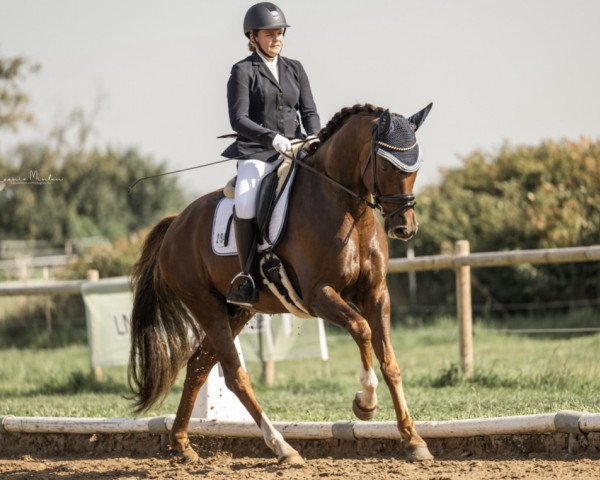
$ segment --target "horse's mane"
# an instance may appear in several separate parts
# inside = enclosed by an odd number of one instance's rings
[[[385,110],[384,108],[375,106],[370,104],[357,104],[351,107],[347,107],[343,108],[332,117],[323,129],[318,134],[321,144],[323,143],[337,132],[346,121],[350,117],[357,114],[369,114],[375,116],[379,116],[383,114]]]

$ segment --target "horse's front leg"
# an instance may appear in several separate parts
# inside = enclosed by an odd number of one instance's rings
[[[378,383],[377,377],[373,369],[371,337],[371,330],[366,319],[348,305],[346,301],[330,286],[323,286],[318,292],[312,305],[316,314],[330,322],[343,327],[349,332],[359,348],[362,365],[360,380],[363,390],[356,393],[352,406],[355,414],[360,420],[370,420],[374,417],[377,410],[377,399],[376,390]]]
[[[414,422],[409,412],[403,389],[401,371],[396,358],[391,341],[390,306],[389,292],[386,285],[382,285],[379,289],[375,289],[375,295],[363,302],[362,307],[371,327],[372,335],[372,342],[375,354],[380,362],[382,374],[391,394],[397,418],[399,431],[406,449],[409,460],[416,461],[430,460],[434,458],[429,451],[426,443],[417,432]]]

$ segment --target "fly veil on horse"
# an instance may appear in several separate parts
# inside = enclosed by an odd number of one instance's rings
[[[378,382],[373,367],[373,352],[380,363],[382,375],[391,393],[401,436],[410,460],[423,460],[432,458],[409,413],[403,390],[401,375],[390,339],[390,300],[386,279],[388,256],[387,237],[406,240],[417,232],[413,187],[420,162],[420,150],[414,134],[429,112],[431,104],[408,119],[369,105],[359,105],[339,111],[319,134],[321,145],[298,168],[289,209],[287,233],[274,250],[282,261],[292,284],[310,315],[321,318],[347,329],[359,347],[362,366],[360,378],[363,390],[356,393],[352,408],[359,419],[373,419],[377,405],[376,387]],[[180,369],[187,363],[185,383],[170,437],[172,451],[187,462],[198,458],[190,446],[187,429],[196,397],[216,361],[221,363],[227,387],[235,393],[262,431],[265,441],[283,463],[300,463],[302,458],[275,429],[255,397],[249,377],[242,367],[233,340],[256,312],[283,313],[285,309],[274,294],[262,287],[260,299],[253,310],[235,309],[226,303],[225,297],[231,280],[238,271],[237,257],[216,256],[211,249],[211,230],[215,208],[224,193],[220,190],[195,200],[180,215],[163,219],[146,237],[141,255],[133,270],[134,304],[131,322],[130,384],[135,394],[137,411],[147,410],[169,392]],[[370,206],[380,209],[385,219],[383,227]],[[190,343],[190,329],[195,338]]]

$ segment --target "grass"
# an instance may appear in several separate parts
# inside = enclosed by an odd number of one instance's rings
[[[443,321],[426,327],[398,327],[393,332],[396,355],[403,370],[406,396],[414,418],[418,420],[439,420],[544,413],[567,409],[600,412],[600,334],[566,338],[507,335],[475,328],[475,373],[472,379],[465,379],[458,367],[458,331],[453,322]],[[125,367],[106,369],[106,380],[100,383],[89,374],[89,352],[87,346],[76,345],[55,349],[0,349],[0,415],[37,416],[131,417],[131,403],[123,397],[129,395]],[[360,365],[357,348],[348,336],[337,330],[329,334],[330,361],[311,360],[280,362],[276,364],[276,386],[270,389],[258,384],[260,365],[251,362],[248,366],[260,402],[273,420],[324,421],[353,419],[351,403],[355,392],[361,388],[358,379]],[[380,375],[378,420],[393,420],[395,416],[388,391]],[[182,377],[163,405],[152,409],[147,415],[172,414],[176,409],[181,391]]]

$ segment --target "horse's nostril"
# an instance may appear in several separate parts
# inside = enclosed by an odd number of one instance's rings
[[[397,226],[392,229],[393,234],[398,237],[405,237],[409,235],[409,231],[408,227],[404,226]]]

